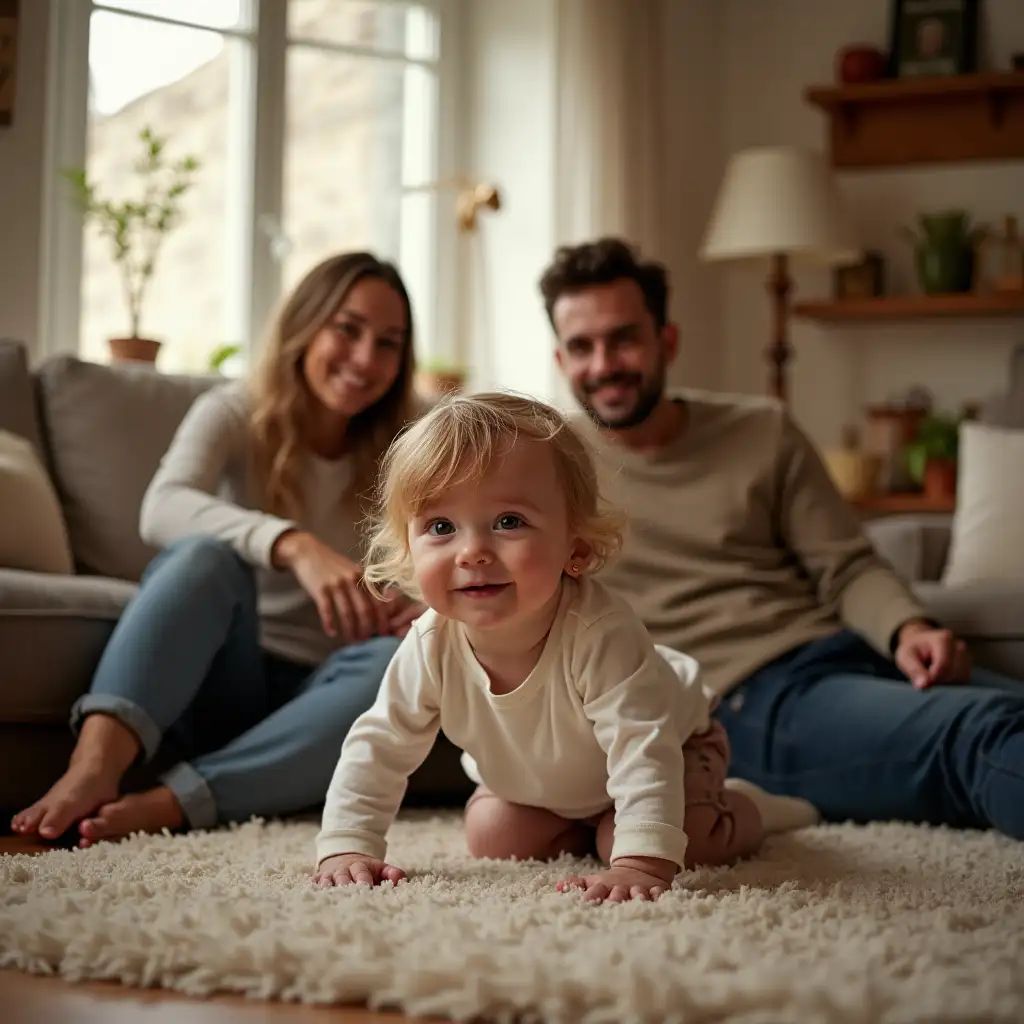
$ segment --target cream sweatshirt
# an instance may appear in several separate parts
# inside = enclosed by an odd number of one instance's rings
[[[604,494],[629,514],[630,526],[622,554],[599,577],[631,604],[657,643],[688,652],[701,664],[704,686],[719,696],[766,663],[798,645],[832,634],[844,626],[859,632],[887,656],[894,632],[908,619],[927,616],[917,599],[866,539],[857,515],[837,492],[816,450],[782,405],[769,400],[684,391],[675,396],[687,405],[687,426],[676,440],[657,451],[637,452],[602,438],[587,420],[582,429],[597,443]]]
[[[250,425],[250,400],[244,384],[233,382],[215,387],[197,398],[181,423],[142,501],[139,532],[146,542],[162,548],[191,535],[206,535],[226,542],[256,570],[262,646],[271,653],[302,664],[317,665],[344,642],[325,635],[314,604],[290,571],[277,570],[271,567],[271,551],[277,538],[290,527],[308,530],[333,549],[357,562],[363,555],[353,517],[345,512],[341,501],[351,476],[350,459],[327,460],[306,452],[301,458],[300,481],[306,509],[300,520],[284,519],[262,511],[263,501],[253,474]]]
[[[464,753],[466,773],[508,802],[546,808],[568,819],[584,819],[615,806],[615,832],[612,856],[652,856],[682,864],[686,847],[683,744],[691,734],[709,726],[709,701],[698,680],[698,666],[691,658],[670,650],[656,650],[642,624],[624,602],[595,580],[565,580],[557,614],[536,667],[514,692],[495,694],[466,637],[463,625],[429,611],[416,621],[389,667],[374,705],[358,719],[344,741],[328,793],[316,846],[317,862],[340,853],[359,853],[382,860],[386,854],[386,835],[406,790],[407,779],[427,756],[440,728]]]

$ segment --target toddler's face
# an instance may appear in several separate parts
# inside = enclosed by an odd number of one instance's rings
[[[409,541],[415,577],[426,603],[443,615],[480,630],[516,625],[544,610],[557,598],[562,572],[572,560],[576,539],[570,534],[565,496],[549,446],[534,440],[518,440],[504,457],[495,459],[485,476],[456,486],[428,506],[409,524]]]

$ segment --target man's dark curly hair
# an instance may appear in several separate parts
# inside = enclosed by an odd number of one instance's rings
[[[662,264],[641,259],[638,250],[620,238],[609,236],[578,245],[559,247],[551,263],[543,273],[539,285],[549,320],[554,327],[553,309],[559,297],[596,285],[608,284],[621,279],[628,279],[637,283],[643,294],[645,304],[659,330],[667,324],[669,288],[666,269]]]

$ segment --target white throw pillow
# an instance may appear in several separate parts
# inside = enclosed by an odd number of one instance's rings
[[[0,431],[0,567],[70,575],[74,569],[68,534],[57,495],[46,471],[30,442],[10,432]]]
[[[1005,429],[977,423],[964,423],[960,431],[957,507],[953,521],[950,551],[942,581],[949,586],[999,580],[1015,580],[1024,582],[1024,431]]]

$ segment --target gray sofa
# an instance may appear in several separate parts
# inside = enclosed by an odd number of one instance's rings
[[[0,339],[0,428],[27,437],[43,457],[60,498],[76,563],[75,575],[61,576],[0,568],[0,810],[18,808],[44,791],[63,769],[72,743],[67,721],[72,702],[87,689],[104,646],[153,551],[139,540],[137,522],[142,495],[177,425],[194,398],[218,378],[169,377],[142,367],[104,367],[64,356],[49,360],[30,373],[22,346]],[[966,636],[980,662],[1024,678],[1024,585],[948,590],[938,583],[949,535],[947,519],[899,517],[871,523],[868,528],[877,546],[914,585],[932,612]],[[409,801],[442,804],[463,800],[470,788],[453,749],[443,738],[410,783]],[[131,781],[139,786],[150,780],[142,770]]]
[[[0,567],[0,815],[0,830],[8,826],[8,813],[43,793],[65,766],[72,742],[67,716],[74,700],[87,689],[101,653],[146,564],[155,552],[139,539],[138,518],[142,496],[181,419],[196,396],[221,378],[171,377],[141,366],[106,367],[63,356],[49,360],[30,373],[23,346],[0,338],[0,429],[26,437],[43,457],[61,503],[76,565],[75,575],[63,576]],[[454,750],[442,736],[427,761],[410,781],[408,802],[444,804],[462,800],[471,790]],[[134,771],[128,788],[149,784],[157,766]]]

